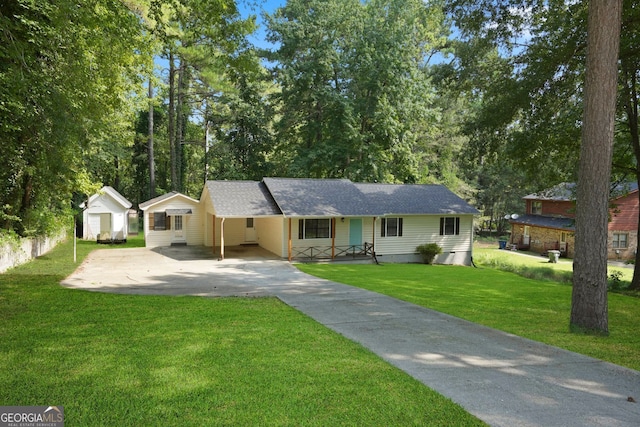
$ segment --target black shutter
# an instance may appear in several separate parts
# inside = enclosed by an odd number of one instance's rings
[[[403,234],[403,218],[398,218],[398,229],[397,234],[400,238]]]
[[[455,223],[456,227],[455,234],[458,235],[460,234],[460,217],[456,217],[456,219]]]
[[[444,235],[445,219],[446,218],[442,217],[440,219],[440,235]]]
[[[298,238],[299,240],[303,240],[304,238],[304,220],[302,219],[299,220],[299,225]]]
[[[381,237],[385,237],[386,233],[386,219],[384,218],[382,218],[381,225]]]

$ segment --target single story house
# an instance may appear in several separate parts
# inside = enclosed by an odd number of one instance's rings
[[[168,216],[175,205],[162,202],[182,196],[182,201],[189,201],[190,217],[193,233],[186,236],[186,244],[211,246],[224,258],[225,247],[247,244],[257,245],[284,259],[333,258],[356,254],[371,255],[375,253],[379,261],[396,262],[420,261],[415,247],[425,243],[438,243],[444,252],[435,259],[439,263],[470,265],[472,256],[473,220],[478,211],[442,185],[423,185],[356,183],[343,179],[265,178],[261,181],[207,181],[198,201],[174,192],[139,205],[145,212],[145,235],[147,247],[174,243],[156,236],[167,231],[154,229],[149,223],[156,220],[155,214],[165,211]]]
[[[89,197],[87,203],[83,205],[84,209],[83,214],[83,239],[90,240],[95,239],[100,242],[126,241],[128,234],[128,218],[130,209],[132,204],[118,192],[113,188],[109,186],[104,186],[99,192]]]
[[[575,228],[575,183],[562,183],[546,190],[525,196],[525,215],[519,216],[510,220],[512,226],[511,243],[517,248],[543,253],[549,250],[559,250],[563,256],[572,258],[574,254]],[[638,183],[615,185],[611,192],[611,199],[610,220],[608,226],[608,259],[633,259],[637,250],[637,240],[639,213]]]

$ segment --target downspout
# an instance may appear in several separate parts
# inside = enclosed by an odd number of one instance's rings
[[[216,226],[216,216],[214,215],[212,215],[212,222],[213,226],[212,231],[212,247],[213,253],[215,256],[216,232],[215,230]]]

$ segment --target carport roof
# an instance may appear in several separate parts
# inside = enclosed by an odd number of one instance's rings
[[[282,213],[264,183],[256,181],[207,181],[206,187],[217,216],[230,218],[233,217],[239,217],[282,216]]]

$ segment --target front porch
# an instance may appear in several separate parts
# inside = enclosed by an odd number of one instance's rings
[[[306,262],[333,260],[374,260],[377,262],[375,255],[373,244],[365,242],[364,244],[360,245],[328,246],[291,247],[291,259]]]

